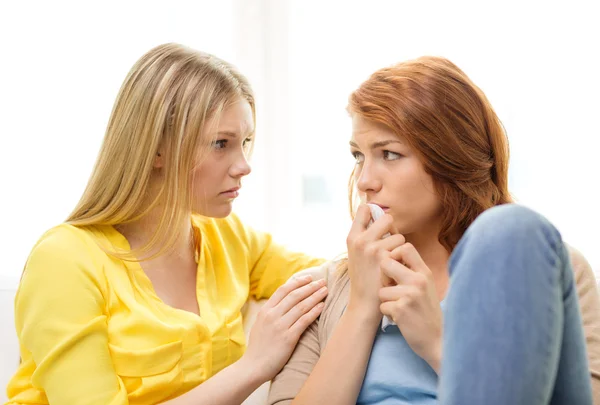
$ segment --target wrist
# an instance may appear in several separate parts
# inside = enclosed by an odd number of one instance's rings
[[[379,325],[382,319],[382,315],[377,306],[377,308],[362,304],[355,304],[350,300],[344,312],[344,316],[351,318],[357,324],[366,325],[364,326]]]
[[[235,368],[235,373],[237,377],[237,381],[243,381],[254,390],[255,390],[264,383],[269,380],[269,377],[264,375],[264,371],[265,367],[261,367],[254,361],[245,354],[236,362],[231,366]]]
[[[424,360],[433,368],[435,372],[439,375],[441,370],[442,354],[442,339],[440,338],[433,344],[428,357]]]

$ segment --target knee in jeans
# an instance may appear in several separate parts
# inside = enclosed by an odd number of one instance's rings
[[[554,244],[558,243],[561,239],[559,232],[545,217],[533,210],[523,206],[515,204],[505,204],[488,209],[475,220],[468,231],[477,234],[482,237],[490,237],[495,239],[519,241],[518,240],[528,241],[542,237]]]

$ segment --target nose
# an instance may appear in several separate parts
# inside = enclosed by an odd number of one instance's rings
[[[251,171],[251,167],[248,162],[246,155],[242,151],[237,157],[233,163],[230,168],[230,175],[235,178],[240,178],[248,175]]]
[[[357,167],[357,171],[355,174],[357,177],[356,186],[360,193],[375,193],[380,191],[382,187],[382,183],[380,178],[376,172],[376,168],[365,160],[361,167]]]

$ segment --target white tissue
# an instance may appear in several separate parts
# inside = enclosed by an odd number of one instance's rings
[[[369,226],[375,221],[384,215],[384,211],[378,205],[372,204],[367,204],[370,209],[372,218],[369,223]],[[382,325],[381,327],[384,332],[388,325],[395,325],[395,323],[392,319],[385,315],[384,314],[382,321]],[[388,233],[383,236],[383,238],[390,236],[390,234]]]

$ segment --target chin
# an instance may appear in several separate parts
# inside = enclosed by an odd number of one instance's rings
[[[223,205],[211,207],[207,209],[201,210],[196,210],[196,212],[203,216],[213,218],[224,218],[230,215],[232,211],[232,204],[223,204]]]
[[[217,218],[224,218],[230,215],[232,211],[232,209],[228,209],[228,210],[225,211],[225,210],[217,212],[213,215],[210,217]]]

